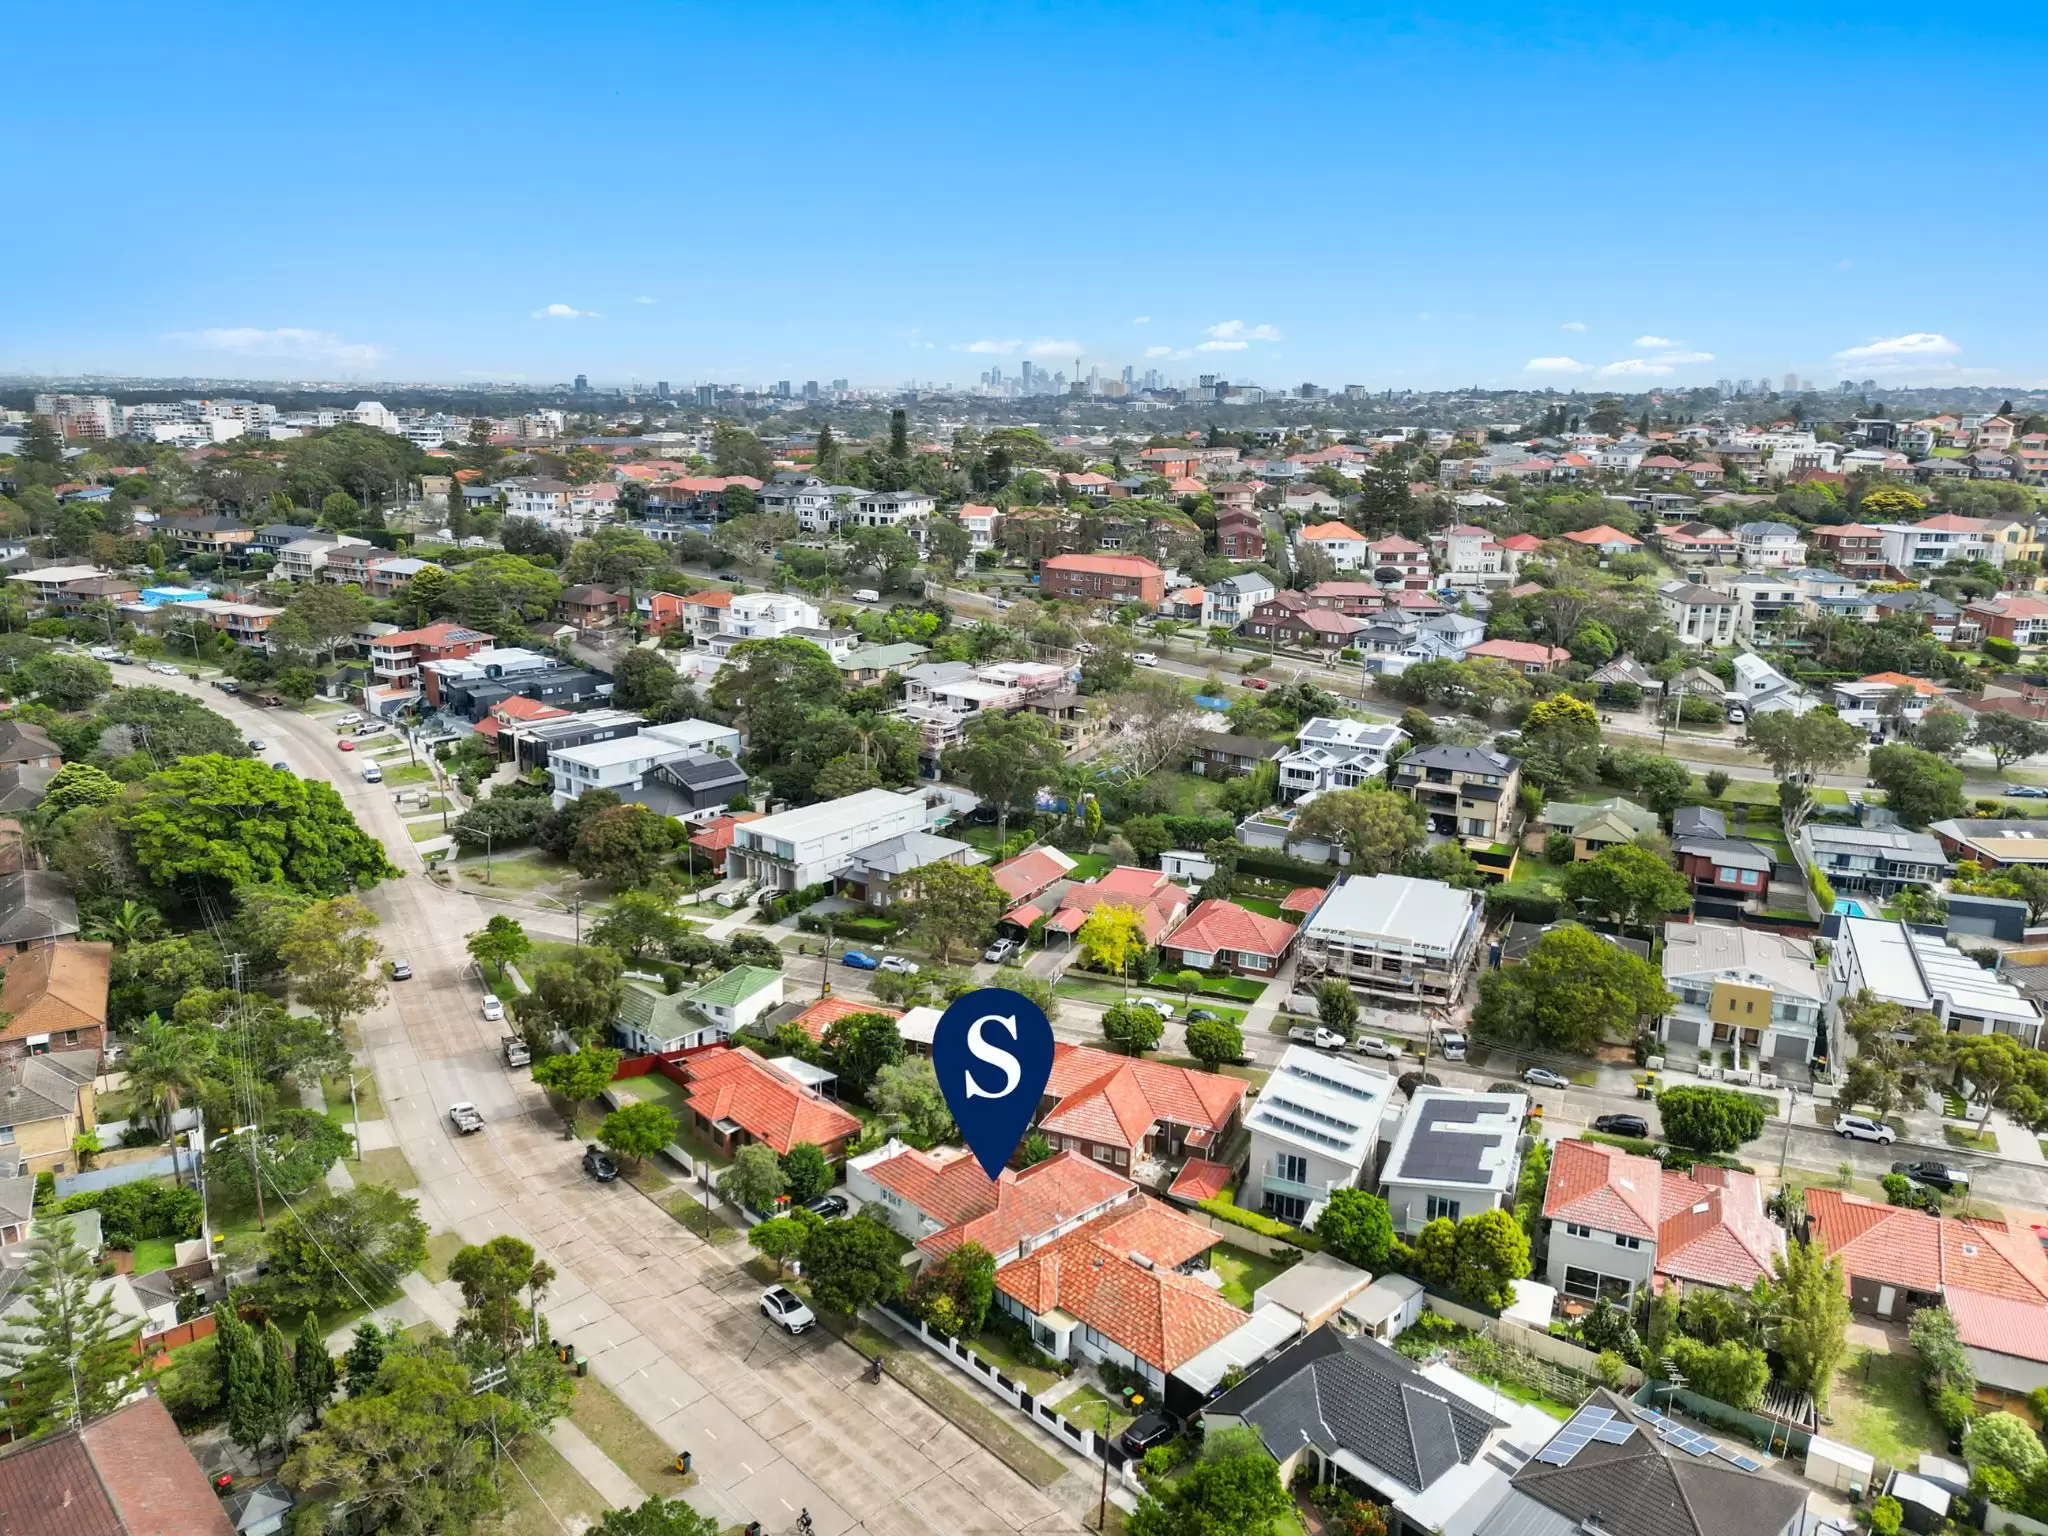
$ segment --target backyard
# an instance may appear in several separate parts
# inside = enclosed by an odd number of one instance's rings
[[[1224,1281],[1219,1295],[1234,1306],[1249,1311],[1255,1294],[1261,1287],[1281,1274],[1290,1266],[1228,1243],[1220,1243],[1210,1253],[1210,1266]]]
[[[1928,1409],[1918,1381],[1917,1356],[1899,1339],[1897,1353],[1854,1344],[1835,1378],[1830,1397],[1830,1420],[1825,1425],[1827,1435],[1896,1468],[1916,1468],[1920,1454],[1945,1455],[1947,1437]]]

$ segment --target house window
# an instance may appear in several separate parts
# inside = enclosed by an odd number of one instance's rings
[[[11,1125],[0,1126],[0,1145],[10,1145],[15,1143],[16,1139],[15,1127]]]
[[[1111,1162],[1111,1149],[1103,1145],[1098,1145],[1093,1148],[1093,1155],[1095,1160],[1107,1163]]]
[[[1565,1230],[1568,1236],[1584,1239],[1590,1239],[1594,1231],[1588,1225],[1573,1223],[1566,1223]]]
[[[1632,1250],[1640,1250],[1643,1241],[1638,1237],[1622,1234],[1614,1234],[1614,1242],[1617,1247]]]
[[[1436,1195],[1428,1195],[1426,1199],[1426,1220],[1433,1220],[1441,1218],[1457,1221],[1460,1217],[1460,1201]]]
[[[1295,1183],[1305,1183],[1307,1179],[1307,1165],[1305,1157],[1291,1154],[1278,1154],[1275,1158],[1275,1173],[1278,1178]]]
[[[1566,1266],[1563,1288],[1568,1295],[1586,1299],[1595,1299],[1599,1292],[1599,1277],[1596,1272],[1573,1266]]]

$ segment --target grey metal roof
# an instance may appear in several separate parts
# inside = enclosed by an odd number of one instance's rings
[[[1324,1326],[1268,1363],[1210,1404],[1207,1413],[1239,1417],[1257,1430],[1270,1452],[1283,1461],[1307,1442],[1330,1454],[1344,1450],[1397,1479],[1411,1492],[1426,1488],[1450,1468],[1478,1456],[1488,1436],[1502,1422],[1432,1384],[1404,1357],[1369,1337],[1349,1337]]]
[[[1737,869],[1770,870],[1775,862],[1772,856],[1758,845],[1737,839],[1702,836],[1673,839],[1673,852],[1681,854],[1690,854],[1712,858],[1721,866]]]
[[[1486,748],[1443,744],[1415,748],[1401,759],[1402,766],[1434,767],[1469,773],[1507,774],[1520,766],[1520,760]]]
[[[1711,807],[1681,807],[1673,813],[1672,832],[1674,839],[1685,837],[1711,837],[1718,838],[1726,836],[1726,819],[1724,813]]]
[[[61,875],[46,871],[26,871],[0,878],[0,943],[21,943],[48,940],[75,935],[79,930],[77,907],[69,881]]]
[[[970,849],[970,845],[926,832],[911,832],[888,839],[860,850],[853,855],[851,868],[893,875],[901,875],[931,864],[947,860],[959,853]]]

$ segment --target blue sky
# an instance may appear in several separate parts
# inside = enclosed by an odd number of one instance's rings
[[[1469,4],[1438,19],[1357,7],[1180,4],[564,5],[140,6],[94,6],[16,8],[0,123],[8,131],[12,230],[0,247],[0,371],[116,371],[291,378],[564,381],[971,380],[991,363],[1154,367],[1276,384],[1639,386],[1757,375],[2033,385],[2048,381],[2048,322],[2037,299],[2044,218],[2025,183],[2039,150],[2038,83],[2048,43],[1971,13],[1891,3],[1750,22],[1701,21],[1694,6],[1607,13]]]

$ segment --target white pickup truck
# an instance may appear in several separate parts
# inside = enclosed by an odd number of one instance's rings
[[[501,1051],[506,1065],[515,1067],[529,1065],[531,1061],[531,1052],[523,1037],[519,1035],[506,1035],[501,1038]]]
[[[467,1135],[480,1131],[484,1125],[483,1117],[473,1104],[466,1102],[459,1102],[449,1106],[448,1115],[451,1123],[458,1134]]]
[[[1342,1035],[1324,1026],[1295,1026],[1288,1030],[1288,1038],[1293,1041],[1314,1046],[1320,1049],[1341,1050],[1345,1042]]]

